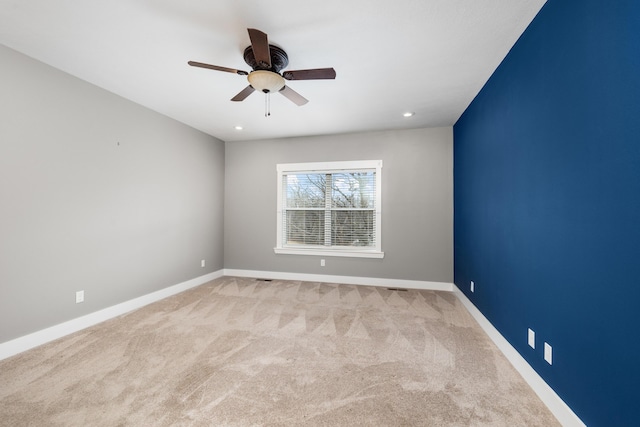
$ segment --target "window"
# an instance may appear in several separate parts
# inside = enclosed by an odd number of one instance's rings
[[[284,164],[277,165],[278,188],[277,193],[277,240],[275,252],[279,254],[295,254],[381,258],[385,255],[381,250],[381,176],[382,160],[341,162]]]

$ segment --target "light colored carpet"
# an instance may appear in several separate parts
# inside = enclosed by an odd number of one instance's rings
[[[280,426],[303,425],[342,426],[360,425],[387,426],[556,426],[557,421],[485,334],[452,293],[433,291],[394,291],[376,287],[287,281],[260,282],[254,279],[225,277],[0,362],[0,426],[153,426],[186,425],[231,426]]]

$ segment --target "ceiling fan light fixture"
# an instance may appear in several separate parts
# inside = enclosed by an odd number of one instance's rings
[[[277,73],[266,70],[257,70],[250,73],[247,78],[251,86],[257,90],[266,93],[277,92],[284,88],[285,84],[285,79]]]
[[[282,75],[280,71],[288,65],[288,56],[284,50],[274,45],[269,44],[267,34],[254,28],[247,28],[252,45],[245,48],[243,56],[245,61],[253,71],[249,73],[241,70],[193,61],[189,61],[187,65],[246,76],[249,84],[230,100],[236,102],[243,101],[256,90],[265,93],[265,116],[270,116],[270,93],[278,92],[298,106],[305,105],[309,101],[285,84],[285,80],[311,80],[336,79],[336,71],[332,68],[321,68],[297,70],[288,70]]]

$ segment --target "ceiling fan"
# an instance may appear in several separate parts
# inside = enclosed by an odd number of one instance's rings
[[[189,60],[188,64],[192,66],[211,69],[246,76],[249,82],[248,86],[231,99],[231,101],[242,101],[256,90],[268,94],[276,92],[280,93],[299,106],[306,104],[308,100],[286,85],[285,80],[300,80],[335,79],[336,73],[333,68],[308,69],[281,72],[288,64],[288,56],[284,50],[276,46],[269,44],[267,34],[259,30],[250,28],[248,30],[251,43],[244,51],[243,56],[246,63],[252,68],[251,72],[197,62]]]

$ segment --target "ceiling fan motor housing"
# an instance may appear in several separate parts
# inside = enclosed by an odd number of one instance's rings
[[[243,57],[245,61],[254,71],[259,70],[264,70],[278,73],[288,65],[288,57],[285,51],[278,47],[273,45],[269,45],[271,63],[271,67],[263,63],[258,63],[255,58],[252,46],[248,46],[244,51]]]

